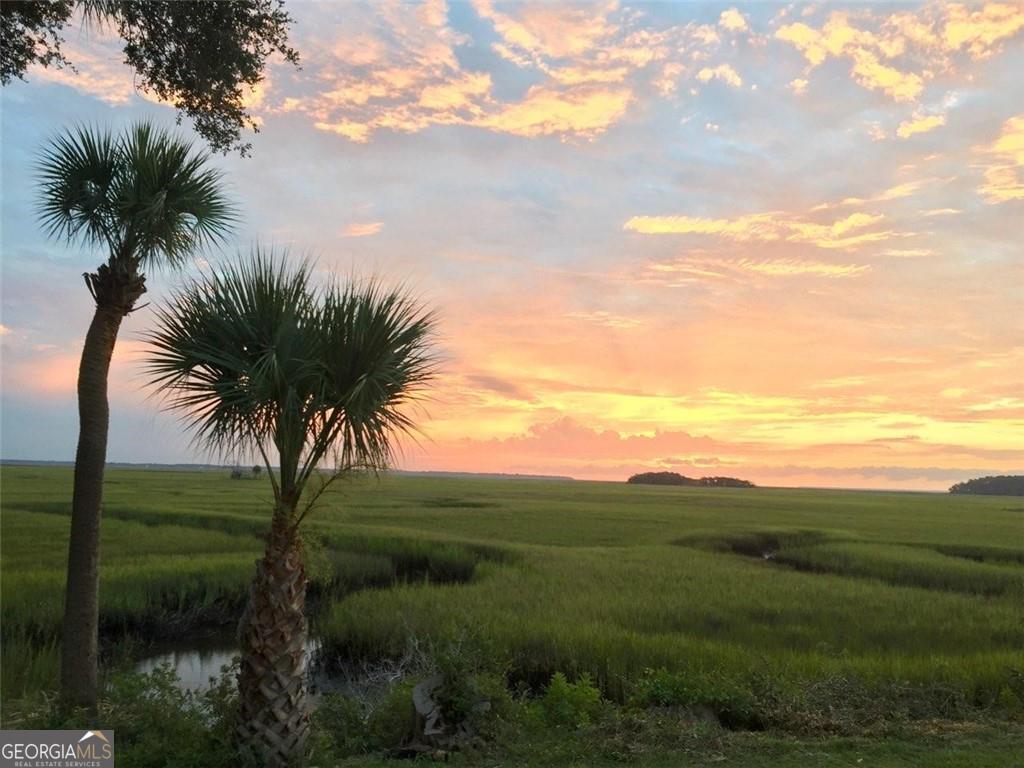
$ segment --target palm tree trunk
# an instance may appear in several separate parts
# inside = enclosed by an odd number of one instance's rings
[[[241,665],[239,674],[240,716],[236,731],[239,748],[243,758],[257,765],[273,768],[295,764],[303,758],[310,727],[306,683],[305,647],[308,629],[305,613],[306,575],[302,560],[300,539],[293,523],[294,515],[288,510],[279,509],[274,517],[264,556],[257,564],[248,604],[239,626]]]
[[[109,419],[107,384],[110,363],[121,321],[144,291],[144,278],[133,271],[113,270],[104,264],[95,274],[86,275],[86,281],[96,301],[96,308],[83,347],[78,377],[79,435],[75,465],[68,563],[62,633],[61,698],[66,706],[96,708],[98,690],[98,614],[100,521]]]

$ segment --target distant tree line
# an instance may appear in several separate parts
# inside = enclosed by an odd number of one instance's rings
[[[727,487],[750,488],[756,487],[752,482],[735,478],[713,476],[696,479],[683,476],[675,472],[661,471],[663,472],[649,472],[637,474],[630,477],[627,482],[631,484],[645,484],[702,487]]]
[[[998,495],[1024,496],[1024,475],[1009,475],[1007,476],[990,476],[973,479],[953,485],[948,491],[953,494]]]
[[[245,479],[250,477],[257,480],[260,476],[263,468],[258,465],[254,465],[248,472],[239,466],[233,467],[230,474],[231,479]]]

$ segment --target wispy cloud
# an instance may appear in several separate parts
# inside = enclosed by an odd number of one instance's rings
[[[632,94],[627,90],[606,89],[601,87],[576,89],[568,91],[553,90],[542,86],[534,86],[528,92],[523,101],[505,106],[500,111],[479,120],[477,125],[520,136],[531,137],[555,134],[589,138],[599,135],[624,115]]]
[[[1014,36],[1024,29],[1024,9],[1017,3],[1003,3],[989,2],[976,9],[959,4],[950,4],[947,8],[947,13],[942,33],[942,39],[948,51],[966,49],[974,58],[987,58],[995,52],[1001,42]]]
[[[990,145],[981,149],[982,153],[990,158],[984,170],[984,182],[979,191],[988,203],[1001,203],[1013,200],[1024,199],[1024,134],[1024,114],[1008,119],[1003,125],[999,137]]]
[[[941,71],[954,68],[953,58],[962,51],[974,59],[985,59],[998,51],[1001,45],[1024,29],[1024,9],[1019,4],[990,2],[975,10],[960,4],[937,4],[911,11],[888,13],[833,11],[822,26],[814,27],[802,22],[783,25],[776,32],[776,38],[794,46],[806,58],[808,73],[831,57],[849,60],[851,77],[864,88],[881,91],[897,102],[915,101],[923,92],[927,81]],[[916,67],[916,71],[907,70],[908,64]]]
[[[852,63],[851,72],[855,80],[866,88],[883,91],[896,101],[909,101],[917,98],[923,90],[924,84],[923,78],[915,73],[902,71],[881,62],[877,51],[878,42],[873,35],[851,25],[846,13],[833,13],[828,21],[821,29],[815,29],[802,22],[786,25],[776,30],[776,38],[791,44],[803,54],[808,63],[808,70],[814,69],[830,57],[847,57]]]
[[[733,87],[741,87],[743,83],[742,79],[736,71],[728,64],[722,64],[713,68],[707,67],[700,69],[697,75],[697,79],[703,83],[707,83],[714,79],[720,80]]]
[[[838,205],[845,206],[862,206],[868,204],[882,203],[912,196],[936,180],[929,178],[924,178],[900,183],[887,188],[876,194],[866,198],[856,197],[846,197]],[[815,207],[815,210],[823,210],[836,206],[832,204],[823,204]]]
[[[737,259],[683,258],[666,262],[658,262],[648,266],[648,274],[676,279],[682,277],[684,282],[711,279],[720,279],[743,273],[782,278],[807,276],[832,279],[856,277],[870,271],[870,264],[842,264],[794,258],[759,259],[745,258]]]
[[[641,320],[634,318],[624,316],[602,310],[585,312],[575,312],[567,313],[566,317],[594,324],[617,329],[626,329],[635,328],[643,324]]]
[[[889,249],[883,252],[883,255],[896,258],[920,258],[934,256],[938,252],[929,248],[911,248],[909,249]]]
[[[858,276],[870,270],[870,265],[846,264],[835,264],[791,258],[791,259],[764,260],[758,261],[747,259],[741,260],[738,264],[738,269],[774,276],[791,276],[808,275],[831,278],[844,278]]]
[[[337,134],[357,143],[368,143],[379,130],[415,133],[435,125],[469,126],[528,138],[555,135],[565,138],[593,139],[622,118],[639,93],[664,97],[674,93],[677,81],[689,71],[689,61],[706,57],[700,50],[720,43],[715,26],[688,24],[653,30],[643,24],[645,15],[612,2],[587,5],[546,3],[499,6],[489,0],[476,0],[471,6],[482,21],[491,25],[498,39],[490,49],[518,70],[540,78],[517,99],[500,96],[490,72],[469,68],[456,53],[468,38],[451,24],[446,3],[435,0],[417,6],[387,5],[373,19],[362,5],[339,25],[343,38],[329,46],[318,40],[308,60],[316,61],[321,87],[308,96],[287,97],[269,111],[307,113],[318,129]],[[718,75],[730,83],[738,78],[728,65],[720,66]]]
[[[342,231],[343,237],[362,237],[371,236],[379,233],[383,227],[383,222],[377,221],[373,222],[358,222],[347,225]]]
[[[912,118],[902,121],[898,127],[896,133],[899,138],[907,139],[916,134],[929,132],[946,124],[946,119],[944,115],[938,114],[926,115],[928,114],[915,114]]]
[[[780,241],[811,244],[824,248],[853,248],[866,243],[883,241],[895,235],[891,230],[864,231],[881,223],[886,218],[880,214],[854,213],[830,223],[817,223],[780,212],[773,212],[714,219],[681,215],[673,216],[634,216],[625,223],[624,229],[642,234],[668,235],[673,234],[693,234],[715,236],[742,242],[758,241],[767,242]]]

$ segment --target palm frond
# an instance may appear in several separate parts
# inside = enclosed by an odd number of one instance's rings
[[[42,222],[49,236],[92,245],[105,244],[112,260],[124,261],[128,267],[162,264],[178,267],[199,248],[225,237],[236,221],[235,210],[223,193],[221,172],[209,165],[209,155],[194,151],[189,143],[147,123],[138,123],[119,136],[93,128],[79,127],[53,140],[40,159],[38,170],[40,182],[39,209]]]
[[[152,383],[168,394],[170,406],[182,410],[200,439],[212,448],[227,451],[249,447],[270,440],[277,425],[279,404],[288,400],[294,380],[302,378],[307,364],[301,355],[302,327],[310,321],[309,265],[288,270],[270,255],[257,252],[251,260],[224,269],[190,284],[173,296],[166,307],[157,310],[156,327],[148,339],[153,350],[147,365]]]
[[[237,219],[234,210],[222,192],[222,173],[209,165],[209,154],[194,151],[190,143],[147,123],[138,123],[131,127],[121,139],[124,172],[118,175],[113,193],[126,239],[142,264],[164,263],[173,267],[178,266],[196,250],[204,245],[223,239]]]
[[[408,294],[400,290],[389,291],[377,282],[360,287],[351,284],[334,288],[325,295],[317,337],[322,348],[318,356],[321,366],[318,399],[323,405],[323,413],[331,443],[318,452],[324,441],[318,443],[310,464],[319,461],[328,450],[337,449],[342,465],[383,466],[389,462],[396,434],[412,431],[413,426],[404,407],[420,393],[436,372],[430,344],[433,335],[435,319],[432,313],[424,311]]]
[[[37,165],[37,175],[40,183],[38,210],[44,228],[51,237],[90,244],[104,243],[112,248],[116,246],[115,205],[111,192],[115,179],[122,171],[123,160],[118,143],[111,134],[87,127],[81,126],[55,138],[43,153]]]
[[[266,456],[276,452],[280,474],[275,493],[284,494],[295,505],[311,475],[326,458],[335,454],[344,467],[380,467],[389,460],[395,435],[414,427],[404,408],[429,381],[435,371],[430,349],[434,318],[401,291],[386,291],[379,285],[330,287],[320,291],[311,284],[312,267],[307,261],[290,268],[283,258],[257,251],[251,258],[186,286],[158,311],[156,329],[150,334],[149,379],[165,395],[169,406],[182,412],[199,440],[212,449],[223,451],[258,449]]]

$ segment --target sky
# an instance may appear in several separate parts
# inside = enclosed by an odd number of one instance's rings
[[[216,156],[242,220],[228,247],[201,253],[185,273],[152,272],[146,300],[158,304],[180,281],[262,244],[316,259],[318,271],[402,283],[439,313],[440,376],[415,413],[423,434],[403,447],[397,463],[403,469],[554,474],[615,481],[647,469],[742,477],[760,484],[940,490],[969,476],[1024,473],[1024,4],[752,4],[512,3],[477,0],[462,3],[288,3],[301,70],[277,60],[247,101],[261,126],[249,158]],[[5,459],[71,460],[77,435],[76,363],[93,307],[80,275],[105,259],[105,254],[46,240],[37,218],[33,164],[48,138],[78,122],[119,129],[143,118],[174,127],[174,110],[137,88],[110,32],[75,25],[65,48],[79,72],[35,69],[2,91],[2,264],[0,452]],[[154,320],[149,306],[124,322],[111,373],[110,461],[185,462],[209,460],[142,380],[143,336]]]

